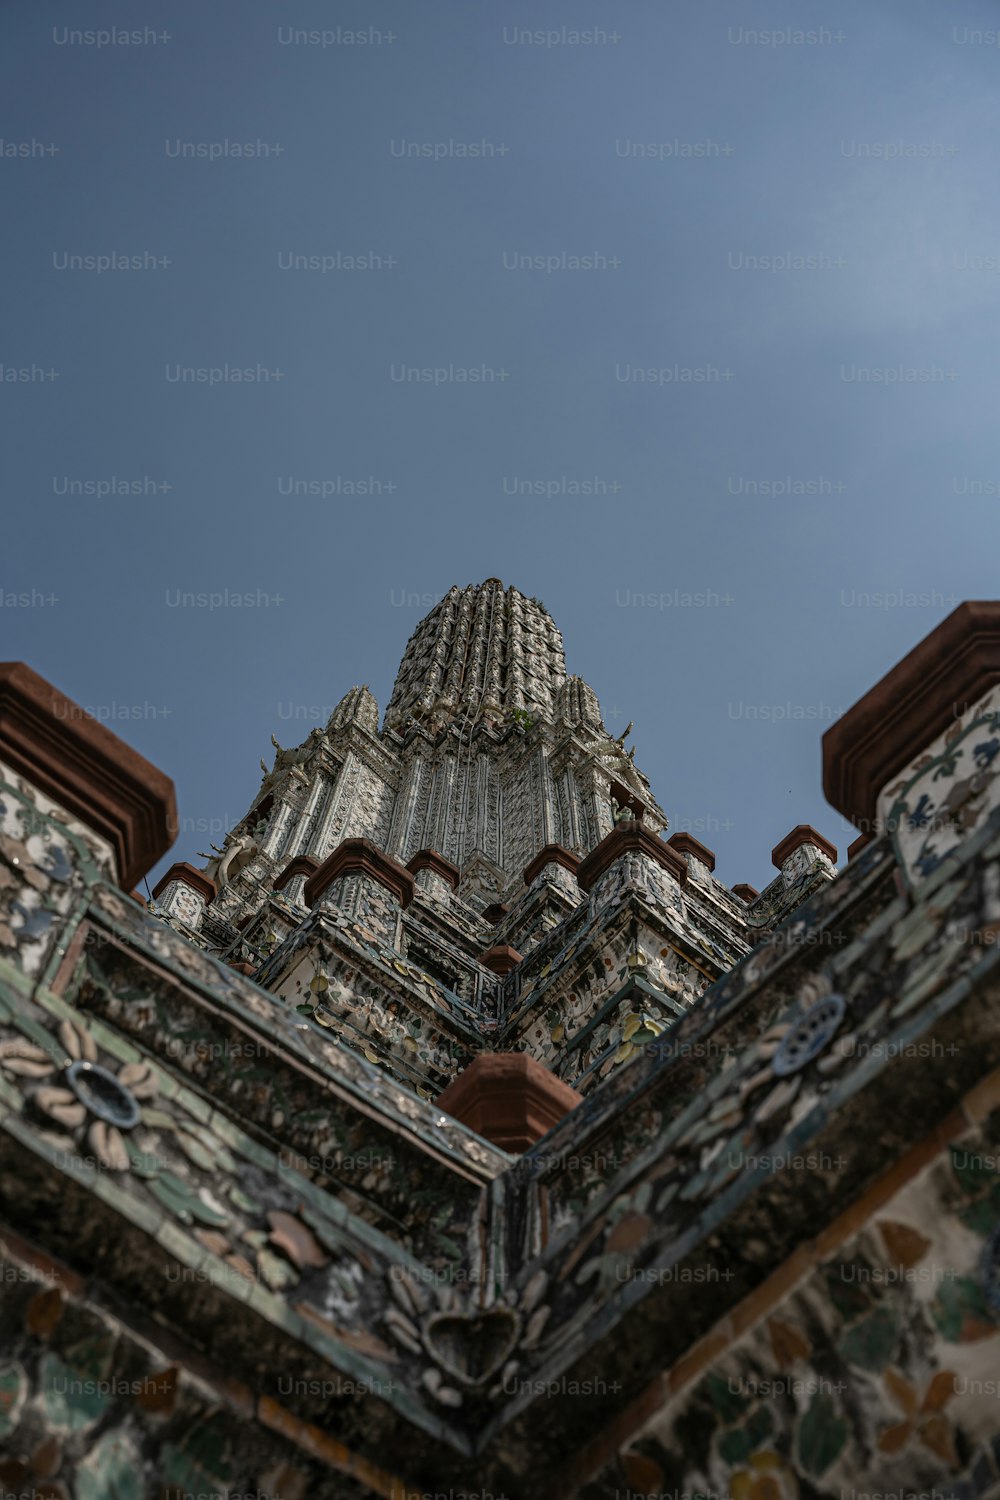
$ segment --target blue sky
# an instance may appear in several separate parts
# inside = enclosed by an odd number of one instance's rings
[[[4,658],[27,660],[176,779],[182,832],[169,858],[193,858],[247,810],[271,736],[296,744],[354,682],[368,681],[384,709],[401,652],[420,615],[450,586],[496,576],[543,600],[564,633],[569,667],[593,683],[614,733],[634,718],[637,758],[672,821],[713,847],[726,882],[767,883],[771,848],[796,822],[812,822],[844,851],[852,835],[820,791],[821,732],[962,599],[995,595],[1000,468],[996,413],[1000,215],[996,193],[997,17],[990,5],[742,3],[407,4],[394,0],[156,0],[84,5],[8,0],[0,17],[6,325],[0,348],[7,516],[0,567]]]

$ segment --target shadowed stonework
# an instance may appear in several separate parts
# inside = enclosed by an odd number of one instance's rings
[[[45,728],[52,690],[25,668],[0,668],[0,1470],[5,1490],[94,1500],[257,1492],[276,1497],[554,1496],[718,1495],[754,1500],[883,1492],[970,1496],[1000,1491],[1000,812],[999,605],[962,606],[826,736],[825,787],[865,836],[844,870],[821,832],[775,829],[776,879],[761,893],[717,881],[712,851],[668,825],[626,742],[607,735],[593,690],[566,674],[560,636],[541,605],[494,581],[448,594],[410,638],[383,725],[368,689],[355,688],[301,747],[277,750],[251,810],[203,870],[175,864],[146,906],[128,892],[170,839],[174,804],[167,779],[84,718]]]

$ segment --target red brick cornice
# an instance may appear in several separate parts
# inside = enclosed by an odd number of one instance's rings
[[[157,898],[170,882],[178,881],[189,886],[209,904],[213,901],[217,891],[216,883],[204,872],[197,869],[187,862],[179,862],[172,865],[157,883],[152,892],[153,898]]]
[[[748,905],[755,900],[760,894],[758,890],[748,883],[741,883],[732,887],[732,893]]]
[[[457,889],[460,879],[460,871],[455,865],[434,849],[421,849],[407,862],[406,869],[415,875],[421,870],[428,869],[440,876],[450,884],[453,889]]]
[[[304,890],[304,900],[311,908],[334,879],[347,874],[363,874],[380,883],[394,895],[404,909],[414,896],[414,880],[410,872],[368,840],[359,838],[345,840],[334,850],[307,881]]]
[[[173,782],[127,744],[24,663],[0,663],[0,758],[114,847],[120,884],[128,891],[168,851],[177,834],[176,804]]]
[[[525,1053],[497,1053],[480,1055],[436,1098],[435,1105],[502,1149],[514,1153],[524,1152],[581,1101],[581,1095]]]
[[[305,875],[308,879],[320,869],[320,862],[313,857],[306,855],[298,855],[291,860],[275,878],[272,885],[273,891],[282,891],[295,876]]]
[[[784,862],[794,851],[804,844],[809,843],[815,845],[835,863],[838,855],[836,847],[809,825],[799,824],[788,835],[773,848],[771,858],[776,868],[781,869]]]
[[[876,800],[881,790],[914,758],[1000,678],[1000,601],[972,601],[961,604],[826,732],[823,738],[823,789],[828,801],[865,833],[875,831]]]
[[[627,853],[637,852],[652,858],[683,884],[688,879],[688,868],[685,860],[676,850],[638,823],[632,822],[618,826],[601,841],[581,862],[577,870],[577,879],[582,889],[589,890],[613,863]]]
[[[715,857],[714,853],[689,833],[680,831],[671,835],[666,842],[683,855],[688,853],[708,866],[709,871],[713,871],[715,867]]]
[[[560,865],[572,874],[576,874],[580,864],[580,858],[562,846],[551,842],[542,848],[529,864],[524,868],[522,876],[525,886],[530,886],[546,866],[553,863]]]

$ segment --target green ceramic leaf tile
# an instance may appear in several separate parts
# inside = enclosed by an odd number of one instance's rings
[[[804,1469],[813,1476],[820,1476],[837,1460],[845,1445],[849,1432],[848,1423],[837,1413],[833,1400],[827,1393],[815,1394],[799,1424],[797,1441],[800,1461]]]
[[[950,1342],[970,1342],[985,1335],[996,1322],[977,1281],[967,1277],[956,1277],[942,1282],[932,1306],[934,1320],[943,1337]]]
[[[850,1363],[873,1372],[881,1371],[889,1362],[895,1351],[899,1336],[898,1312],[887,1308],[877,1308],[841,1336],[837,1347],[843,1358]]]
[[[105,1434],[77,1468],[75,1476],[75,1491],[77,1500],[143,1500],[143,1485],[141,1461],[132,1440],[125,1434],[111,1430]]]
[[[164,1170],[163,1165],[153,1153],[141,1151],[132,1140],[126,1137],[125,1141],[126,1149],[130,1158],[132,1171],[135,1175],[147,1179],[152,1179],[158,1176]]]
[[[228,1195],[235,1206],[248,1215],[258,1215],[261,1211],[261,1207],[255,1200],[238,1187],[231,1187]]]
[[[176,1143],[195,1166],[205,1171],[212,1171],[216,1165],[212,1151],[201,1141],[184,1131],[178,1130],[175,1136]]]
[[[749,1456],[752,1451],[753,1444],[748,1433],[745,1429],[736,1429],[723,1434],[719,1441],[719,1452],[724,1461],[733,1465],[743,1463]]]
[[[110,1331],[102,1331],[71,1344],[64,1351],[66,1361],[81,1378],[99,1381],[109,1374],[113,1360],[115,1340]]]
[[[84,1430],[98,1421],[110,1405],[110,1396],[97,1389],[98,1382],[92,1377],[80,1374],[53,1354],[48,1354],[42,1359],[40,1380],[43,1402],[48,1423],[58,1431],[74,1433]]]
[[[750,1438],[752,1448],[757,1448],[774,1430],[774,1420],[771,1410],[767,1407],[761,1407],[752,1414],[746,1425],[745,1430]]]
[[[165,1172],[149,1183],[150,1190],[164,1206],[182,1222],[189,1225],[195,1221],[186,1188],[172,1174]]]
[[[984,1200],[973,1204],[958,1214],[960,1222],[979,1236],[984,1237],[991,1233],[998,1223],[998,1215],[997,1210],[993,1203],[988,1200]]]
[[[730,1382],[720,1375],[712,1373],[707,1376],[705,1384],[710,1400],[724,1421],[730,1423],[738,1419],[745,1411],[749,1403],[748,1399],[738,1391],[733,1391],[730,1387]]]
[[[844,1262],[826,1268],[825,1278],[828,1294],[836,1310],[846,1322],[850,1322],[871,1307],[871,1298],[866,1288],[867,1284],[856,1277],[857,1268],[851,1263]]]
[[[997,1183],[997,1174],[995,1168],[986,1165],[987,1159],[973,1148],[951,1146],[950,1151],[952,1170],[959,1185],[966,1194],[974,1197],[994,1188]]]

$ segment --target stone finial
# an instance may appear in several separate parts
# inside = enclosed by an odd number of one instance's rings
[[[333,881],[348,875],[364,876],[380,885],[394,897],[402,909],[413,900],[414,882],[411,872],[387,855],[368,839],[349,839],[342,842],[307,880],[303,893],[306,904],[311,907],[315,906]]]
[[[514,1153],[525,1151],[552,1128],[582,1100],[581,1095],[525,1053],[497,1053],[480,1055],[435,1099],[436,1106],[503,1150]]]
[[[962,603],[824,734],[824,789],[829,800],[866,835],[890,831],[906,881],[913,887],[935,870],[949,852],[971,836],[1000,804],[1000,600]]]
[[[290,860],[272,882],[272,889],[276,892],[286,892],[286,899],[298,906],[305,904],[304,899],[305,886],[319,868],[319,861],[310,855],[298,855]]]
[[[328,722],[327,728],[331,731],[341,730],[352,724],[356,724],[372,735],[378,735],[378,705],[368,686],[354,686],[341,700],[335,709]]]
[[[24,778],[99,837],[109,849],[120,885],[128,892],[167,851],[177,835],[175,791],[172,781],[91,715],[22,662],[0,663],[0,762]]]
[[[680,831],[671,835],[666,842],[680,853],[688,856],[706,866],[709,872],[713,871],[715,867],[715,857],[714,853],[689,833]]]
[[[214,900],[217,891],[216,883],[204,872],[197,869],[186,861],[173,864],[153,888],[152,896],[169,915],[177,917],[194,930],[200,925],[205,908]]]
[[[433,849],[426,848],[418,851],[407,863],[406,868],[416,877],[423,870],[444,881],[453,890],[457,889],[461,876],[457,866]]]
[[[198,893],[206,903],[210,903],[215,897],[217,890],[215,882],[204,872],[197,869],[187,862],[176,862],[160,878],[152,890],[153,899],[157,899],[167,885],[175,881],[185,884]]]
[[[599,701],[595,692],[581,677],[575,675],[569,677],[560,689],[557,698],[557,708],[559,717],[569,725],[583,725],[598,730],[604,728]]]
[[[837,848],[809,825],[799,824],[772,849],[772,862],[781,872],[786,889],[795,883],[818,864],[826,867],[831,874],[836,874]]]
[[[548,866],[553,865],[560,867],[575,875],[580,864],[580,857],[560,845],[551,843],[544,846],[524,869],[522,877],[525,887],[530,886],[533,882]]]
[[[877,833],[879,795],[918,757],[929,751],[938,739],[961,724],[990,689],[1000,683],[1000,601],[972,601],[961,604],[824,733],[823,742],[823,789],[828,801],[863,832]]]
[[[576,872],[580,887],[587,892],[591,889],[610,866],[625,854],[635,852],[652,859],[682,884],[688,879],[688,868],[685,860],[674,848],[653,834],[638,821],[618,825],[581,862]]]
[[[307,881],[316,873],[320,866],[320,862],[312,856],[306,855],[299,855],[291,859],[274,879],[272,885],[273,891],[280,891],[286,888],[293,879],[303,875]]]

